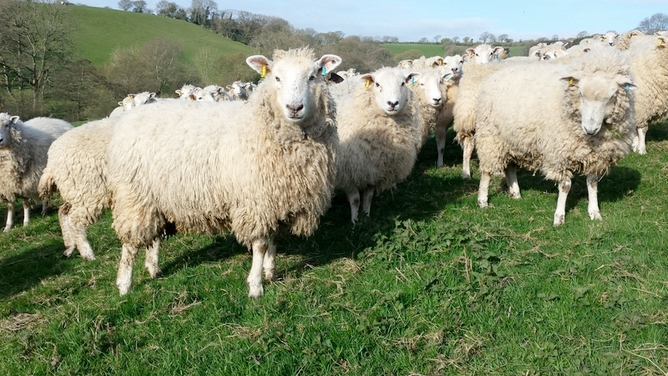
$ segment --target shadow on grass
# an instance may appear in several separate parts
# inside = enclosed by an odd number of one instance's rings
[[[231,235],[223,236],[214,236],[213,242],[206,246],[196,250],[188,252],[177,258],[161,266],[163,276],[174,274],[185,268],[202,264],[214,262],[222,262],[236,255],[241,254],[248,253],[247,249],[236,241],[235,237]],[[178,237],[182,235],[174,235]]]
[[[5,298],[28,290],[34,286],[38,285],[43,279],[67,272],[72,266],[72,261],[62,256],[63,245],[61,241],[54,240],[44,245],[29,249],[17,255],[0,259],[0,298]]]
[[[655,141],[663,141],[668,140],[668,122],[663,122],[656,124],[651,124],[648,129],[646,137],[646,142]]]

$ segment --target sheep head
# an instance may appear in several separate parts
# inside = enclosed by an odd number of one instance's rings
[[[446,56],[443,61],[443,68],[452,72],[453,74],[452,78],[459,78],[461,75],[464,62],[464,58],[460,55],[456,55],[452,56]]]
[[[365,83],[366,88],[373,91],[374,98],[377,105],[386,115],[393,116],[399,114],[408,100],[410,95],[410,90],[408,84],[414,83],[415,80],[420,77],[420,73],[412,72],[406,74],[397,68],[381,68],[371,74],[362,75],[361,78]]]
[[[10,146],[13,137],[12,132],[14,125],[20,120],[18,116],[11,116],[6,113],[0,113],[0,148],[5,148]]]
[[[494,47],[488,44],[481,44],[473,48],[467,49],[467,53],[472,57],[477,64],[486,64],[490,62],[496,58],[504,49],[504,48],[500,46]]]
[[[441,82],[452,76],[452,72],[447,72],[442,75],[442,69],[427,68],[421,72],[420,75],[412,81],[415,83],[410,85],[413,90],[420,90],[425,101],[433,108],[440,108],[443,106],[444,100],[441,90]]]
[[[318,84],[323,82],[325,76],[339,65],[342,60],[339,56],[328,54],[314,61],[310,57],[313,53],[308,49],[301,49],[274,53],[275,61],[270,60],[260,54],[248,57],[246,61],[249,66],[264,77],[268,84],[275,90],[277,103],[284,116],[289,122],[298,124],[307,119],[316,106],[314,93]]]

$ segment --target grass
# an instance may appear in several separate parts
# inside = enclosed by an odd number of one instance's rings
[[[397,55],[410,50],[417,50],[423,53],[423,55],[428,57],[435,56],[442,56],[444,52],[443,47],[439,44],[422,44],[414,43],[416,44],[406,43],[385,43],[381,45],[389,50],[393,55]]]
[[[252,49],[247,46],[216,34],[204,28],[188,22],[159,16],[102,8],[78,5],[69,7],[75,30],[72,36],[79,55],[91,61],[94,66],[101,66],[108,60],[114,50],[118,48],[140,47],[156,38],[164,38],[178,43],[183,48],[186,60],[190,61],[196,53],[204,48],[219,52],[224,55],[235,54],[252,55]]]
[[[665,178],[668,171],[668,123],[650,128],[647,156],[629,155],[600,182],[601,222],[588,219],[585,179],[575,179],[568,202],[566,224],[557,228],[551,227],[557,192],[554,184],[525,172],[518,175],[524,198],[514,201],[500,191],[501,177],[493,179],[488,210],[476,206],[477,180],[465,181],[460,178],[461,149],[450,142],[445,152],[449,165],[440,169],[434,167],[436,156],[433,138],[425,147],[410,178],[393,191],[384,192],[374,199],[371,216],[352,227],[347,202],[342,192],[336,195],[316,234],[306,239],[288,237],[279,241],[278,281],[265,285],[265,296],[259,300],[248,299],[245,279],[251,264],[249,253],[229,236],[181,235],[164,240],[161,258],[163,276],[151,281],[142,269],[142,255],[138,259],[131,294],[119,298],[114,283],[120,245],[110,226],[109,214],[88,230],[98,260],[64,259],[55,208],[43,217],[36,215],[30,225],[0,235],[0,374],[106,374],[433,375],[449,374],[568,375],[588,374],[659,375],[668,372],[668,244]]]

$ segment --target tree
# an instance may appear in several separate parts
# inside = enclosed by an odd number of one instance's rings
[[[435,36],[434,35],[433,39],[435,43],[439,43],[441,39],[441,35],[440,34]]]
[[[577,39],[581,39],[584,38],[588,35],[587,31],[583,31],[579,32],[576,36]]]
[[[487,43],[493,35],[487,31],[485,31],[479,36],[479,40],[483,43]]]
[[[472,42],[472,38],[470,37],[464,37],[463,39],[463,43],[468,44]]]
[[[133,0],[119,0],[118,5],[119,9],[126,11],[130,10],[133,6]]]
[[[504,42],[508,42],[510,38],[509,38],[508,34],[502,34],[497,37],[497,42],[504,43]]]
[[[156,14],[162,16],[170,18],[185,20],[187,19],[187,15],[186,11],[175,3],[167,0],[162,0],[156,4]]]
[[[217,3],[212,0],[192,0],[190,11],[190,22],[194,23],[198,25],[206,25],[211,19],[214,14],[217,13]]]
[[[458,43],[458,42],[460,39],[460,37],[456,36],[452,38],[452,40],[454,43]]]
[[[668,30],[668,15],[661,13],[657,13],[649,17],[644,19],[640,22],[637,29],[646,34],[653,34],[656,32],[661,31]]]
[[[132,2],[132,11],[138,13],[145,13],[147,10],[147,5],[146,1],[142,0],[137,0]]]
[[[51,4],[11,0],[0,4],[0,76],[3,81],[1,85],[10,98],[16,99],[24,96],[23,89],[32,89],[32,99],[26,111],[40,112],[45,90],[55,68],[66,64],[71,60],[72,52],[72,44],[69,38],[71,28],[68,13],[68,8]]]

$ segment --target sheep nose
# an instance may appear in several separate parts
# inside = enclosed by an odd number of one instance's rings
[[[286,105],[286,108],[291,111],[291,112],[296,113],[298,112],[304,108],[304,105],[302,104],[298,105],[300,106],[295,107],[291,105]]]
[[[455,67],[451,69],[453,70],[452,71],[455,73],[457,73],[459,70],[459,68]]]
[[[434,103],[435,104],[439,104],[441,102],[442,98],[434,98],[432,99]]]
[[[398,107],[399,102],[397,101],[393,102],[389,101],[387,103],[390,107],[390,108],[394,109],[397,105]]]

